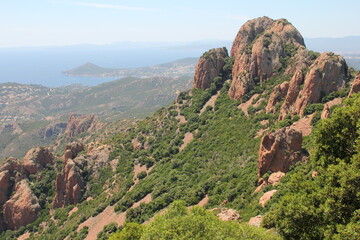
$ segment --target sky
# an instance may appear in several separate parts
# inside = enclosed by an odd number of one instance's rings
[[[360,36],[360,12],[360,0],[256,0],[165,0],[34,0],[16,0],[6,1],[0,1],[0,47],[53,46],[84,44],[107,44],[124,41],[153,41],[160,42],[178,41],[182,42],[214,39],[223,40],[233,40],[241,25],[248,20],[258,17],[267,16],[274,19],[281,18],[286,18],[300,31],[305,38]]]

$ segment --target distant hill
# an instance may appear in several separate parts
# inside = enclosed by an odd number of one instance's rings
[[[360,54],[360,36],[348,36],[350,37],[338,38],[306,38],[305,41],[306,44],[309,49],[321,52],[325,52],[330,51],[340,54],[344,54],[345,55],[349,54],[352,55],[356,54]]]
[[[70,70],[62,72],[67,76],[98,77],[122,77],[126,76],[143,77],[155,77],[153,76],[170,77],[189,76],[193,75],[196,62],[197,62],[198,58],[185,58],[181,59],[167,63],[162,64],[148,67],[134,68],[104,68],[89,62],[85,64]]]

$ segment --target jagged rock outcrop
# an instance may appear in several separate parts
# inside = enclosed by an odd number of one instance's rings
[[[48,148],[44,148],[36,147],[38,148],[33,148],[29,150],[26,154],[23,159],[23,163],[24,167],[28,174],[34,174],[36,173],[46,165],[49,164],[53,163],[54,157]]]
[[[70,158],[66,160],[66,163],[61,173],[57,176],[56,181],[56,190],[52,205],[54,207],[52,208],[63,207],[70,204],[77,204],[81,200],[85,184],[82,178],[82,169]]]
[[[79,134],[84,132],[93,130],[96,126],[97,121],[98,123],[98,118],[97,116],[93,114],[89,115],[78,115],[72,114],[69,119],[65,130],[65,134],[70,138],[71,138]]]
[[[0,208],[4,202],[5,203],[8,199],[10,193],[11,187],[11,183],[10,181],[11,173],[7,170],[0,172]]]
[[[82,143],[77,142],[73,142],[69,144],[68,144],[65,149],[64,158],[65,162],[68,159],[75,159],[78,154],[79,153],[85,149],[84,144]]]
[[[23,179],[16,185],[15,189],[15,193],[8,201],[4,203],[3,208],[3,216],[5,224],[8,229],[15,230],[19,229],[19,228],[35,221],[36,220],[41,209],[39,202],[37,198],[30,188],[27,180]]]
[[[212,49],[202,55],[199,60],[196,66],[195,71],[194,77],[194,81],[193,88],[205,89],[209,88],[215,77],[219,76],[223,71],[223,67],[225,64],[225,60],[228,56],[228,52],[226,48],[222,48]]]
[[[291,80],[289,90],[280,111],[280,119],[290,113],[298,114],[302,116],[305,108],[308,104],[321,102],[322,97],[332,92],[342,89],[348,80],[348,67],[343,57],[330,53],[322,53],[309,68],[308,72],[305,76],[302,71],[298,70]]]
[[[284,99],[284,98],[287,94],[289,86],[289,82],[286,81],[281,84],[276,86],[270,96],[268,103],[266,107],[266,113],[275,113],[276,111],[276,106],[280,101]]]
[[[305,46],[303,38],[296,28],[291,25],[287,20],[283,19],[273,20],[267,17],[263,17],[248,21],[241,27],[234,41],[231,51],[231,57],[234,57],[234,64],[232,72],[233,81],[229,90],[229,95],[233,98],[238,100],[245,94],[252,89],[258,84],[272,77],[277,70],[283,66],[282,61],[288,56],[293,54],[290,50],[297,49],[304,49]]]
[[[0,171],[5,171],[7,170],[11,172],[23,172],[24,170],[22,163],[17,159],[12,157],[10,157],[6,159],[4,163],[2,163],[0,167]]]
[[[258,176],[259,178],[269,171],[274,172],[287,172],[290,166],[303,159],[303,156],[301,152],[302,140],[302,136],[301,132],[292,129],[288,128],[283,128],[276,131],[267,133],[262,138],[258,155],[259,155],[258,162]]]
[[[360,92],[360,74],[358,74],[352,84],[351,87],[350,91],[348,96],[350,96],[355,93]]]
[[[295,104],[296,110],[298,114],[302,115],[303,111],[307,104],[312,103],[317,103],[321,101],[322,97],[330,93],[338,90],[344,87],[348,79],[348,68],[346,63],[343,57],[336,55],[332,53],[324,53],[320,55],[310,67],[309,71],[306,75],[304,82],[304,86],[302,90],[299,94]]]
[[[48,139],[56,137],[65,132],[66,126],[67,128],[67,123],[54,123],[38,130],[38,136],[42,138],[43,139]]]

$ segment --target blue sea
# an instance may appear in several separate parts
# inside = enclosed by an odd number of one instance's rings
[[[85,45],[58,47],[39,47],[17,48],[0,48],[0,83],[13,82],[27,84],[38,84],[49,87],[55,87],[73,84],[79,84],[91,86],[110,81],[116,78],[74,77],[65,76],[62,72],[79,66],[87,62],[91,62],[102,67],[117,68],[133,68],[150,66],[189,57],[198,57],[209,48],[222,46],[222,43],[214,41],[209,43],[197,43],[177,44],[149,43],[145,44],[139,43],[123,43],[97,46],[95,45]]]

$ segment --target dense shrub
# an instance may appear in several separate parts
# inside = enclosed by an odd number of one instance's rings
[[[120,231],[111,235],[109,239],[112,240],[120,240],[129,239],[133,240],[168,239],[205,239],[203,240],[212,239],[265,239],[269,240],[274,239],[281,239],[280,237],[263,229],[252,227],[246,224],[241,224],[234,222],[229,222],[221,221],[218,219],[211,213],[200,207],[193,207],[189,212],[187,209],[184,202],[177,201],[173,203],[166,213],[164,215],[156,217],[154,222],[147,225],[141,225],[133,223],[129,223]]]

